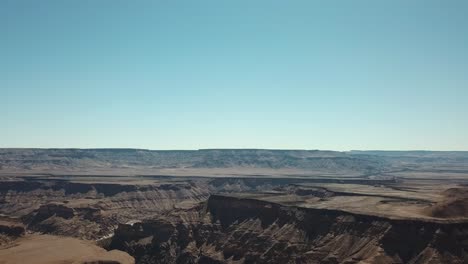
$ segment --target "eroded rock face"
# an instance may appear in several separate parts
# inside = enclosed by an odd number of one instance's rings
[[[20,224],[16,224],[2,221],[0,221],[0,234],[2,234],[6,236],[17,237],[19,237],[25,234],[25,230],[24,226]]]
[[[356,263],[363,261],[374,263],[465,263],[468,259],[468,224],[464,223],[447,224],[415,220],[395,220],[372,216],[354,214],[331,210],[298,208],[285,206],[258,200],[212,195],[207,202],[190,210],[178,211],[151,221],[129,225],[120,225],[109,247],[128,252],[135,257],[138,263],[325,263]]]
[[[41,221],[53,216],[62,217],[60,218],[68,219],[72,218],[75,214],[74,210],[73,209],[60,204],[55,204],[51,203],[53,204],[49,204],[41,206],[37,211],[35,216],[34,221]]]
[[[90,207],[78,208],[71,208],[64,204],[52,203],[41,206],[22,218],[24,223],[27,225],[28,230],[38,232],[49,234],[70,236],[82,238],[93,239],[97,238],[111,232],[112,227],[116,224],[116,220],[112,218],[102,216],[100,209]]]
[[[125,223],[132,220],[145,218],[180,207],[191,206],[207,199],[210,191],[202,185],[198,186],[185,182],[139,185],[130,185],[110,183],[79,183],[63,181],[9,181],[0,183],[0,213],[21,218],[29,230],[50,234],[68,236],[96,240],[107,236],[112,233],[119,223]]]
[[[457,218],[468,217],[468,188],[464,187],[465,188],[453,188],[446,190],[443,193],[446,198],[433,206],[428,210],[430,215],[435,217],[446,218]]]
[[[24,225],[20,223],[17,219],[11,219],[7,217],[1,217],[0,215],[0,246],[4,246],[10,244],[18,238],[24,235],[25,233],[25,229]]]

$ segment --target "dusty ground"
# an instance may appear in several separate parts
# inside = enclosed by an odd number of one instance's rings
[[[91,242],[68,237],[63,237],[47,235],[36,235],[29,235],[17,239],[0,249],[0,263],[5,264],[31,263],[42,264],[55,264],[78,263],[95,263],[99,261],[102,263],[116,263],[129,264],[134,263],[133,258],[126,253],[117,250],[107,251]]]

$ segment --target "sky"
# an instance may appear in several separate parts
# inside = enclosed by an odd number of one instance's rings
[[[0,0],[0,147],[192,149],[211,148],[261,148],[350,150],[354,149],[409,150],[468,150],[468,5],[468,1],[398,0],[387,1],[363,0],[348,1],[206,0],[189,1],[171,0],[133,1],[111,0],[90,1]]]

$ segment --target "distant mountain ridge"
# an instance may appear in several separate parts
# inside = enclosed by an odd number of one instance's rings
[[[0,152],[0,172],[10,171],[17,172],[79,171],[132,170],[144,170],[146,174],[159,170],[169,169],[175,171],[179,170],[220,169],[252,169],[289,170],[323,172],[324,175],[330,174],[351,175],[381,175],[387,171],[404,170],[416,170],[427,165],[430,169],[443,168],[449,165],[453,168],[455,163],[463,170],[468,168],[468,152],[407,151],[352,151],[348,152],[313,150],[250,149],[212,149],[190,150],[157,150],[135,149],[16,149],[2,148]]]
[[[287,168],[312,170],[316,169],[339,170],[368,170],[377,169],[382,166],[380,161],[362,156],[354,156],[343,152],[311,150],[278,150],[256,149],[214,149],[192,150],[161,150],[123,149],[0,149],[0,165],[4,168],[17,168],[24,169],[45,168],[49,167],[54,168],[88,168],[137,167],[149,167],[162,169],[167,168],[234,168],[238,167],[255,168],[267,168],[276,169]]]

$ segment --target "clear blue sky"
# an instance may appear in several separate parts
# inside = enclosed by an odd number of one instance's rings
[[[359,149],[403,149],[468,150],[468,1],[424,1],[420,0],[364,1],[290,1],[260,0],[134,1],[104,0],[96,1],[0,0],[0,147],[129,147],[154,149],[249,148],[328,149],[340,150]]]

